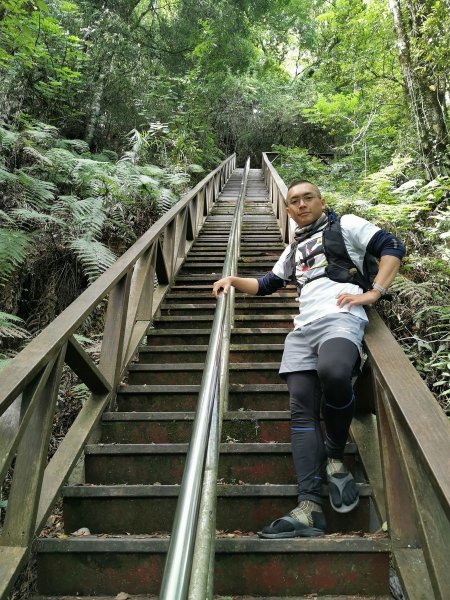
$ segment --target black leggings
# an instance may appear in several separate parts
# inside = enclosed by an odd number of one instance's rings
[[[346,338],[333,338],[323,343],[319,351],[317,370],[293,372],[286,375],[290,397],[291,419],[291,437],[293,458],[297,476],[299,495],[299,500],[311,500],[320,504],[323,473],[327,456],[342,459],[354,410],[354,396],[352,386],[352,375],[359,360],[359,353],[355,344]],[[322,412],[325,423],[325,445],[323,441],[320,425],[320,413],[322,394],[323,398]]]

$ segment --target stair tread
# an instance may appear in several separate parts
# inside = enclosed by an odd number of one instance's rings
[[[124,498],[147,497],[171,497],[179,495],[180,485],[153,485],[139,484],[93,485],[85,485],[67,486],[62,489],[64,498],[105,498],[120,497]],[[218,484],[217,489],[217,497],[267,497],[290,496],[296,497],[298,492],[297,485],[293,484],[243,484],[238,485],[230,484]],[[371,497],[372,487],[366,483],[357,482],[360,497]],[[323,485],[323,495],[328,496],[327,486]]]
[[[256,536],[243,536],[239,538],[236,533],[236,538],[216,538],[215,548],[217,553],[240,553],[244,552],[253,553],[296,553],[300,554],[337,552],[342,553],[385,553],[390,552],[390,540],[385,536],[375,534],[355,535],[341,535],[333,534],[315,538],[301,538],[274,540],[261,539]],[[137,552],[142,553],[167,552],[169,544],[169,536],[157,538],[151,535],[104,535],[96,536],[90,536],[62,538],[38,538],[36,542],[37,549],[39,553],[96,552],[121,553]]]
[[[118,394],[136,394],[162,392],[173,393],[196,392],[200,390],[200,384],[180,385],[165,385],[141,384],[139,385],[123,385],[118,390]],[[261,391],[272,392],[284,392],[287,390],[287,386],[284,382],[279,384],[230,384],[229,388],[230,392],[257,392]]]
[[[189,447],[189,443],[141,444],[124,444],[112,443],[100,444],[90,444],[85,447],[85,453],[91,455],[100,455],[155,454],[182,454],[187,453]],[[262,443],[258,442],[234,442],[232,443],[220,443],[220,450],[221,454],[241,454],[239,453],[252,454],[264,453],[271,454],[285,454],[291,452],[291,444],[283,442],[279,443],[275,442]],[[345,449],[345,454],[356,454],[356,444],[352,443],[347,443]]]
[[[139,347],[139,352],[185,352],[187,353],[195,351],[207,351],[208,347],[207,345],[188,345],[144,345]],[[232,344],[230,346],[230,350],[281,350],[284,348],[284,344]]]
[[[204,367],[201,363],[172,363],[151,364],[149,363],[135,363],[129,366],[129,371],[155,371],[162,370],[187,371],[191,370],[196,371],[203,371]],[[229,363],[230,370],[270,370],[268,369],[278,370],[280,366],[279,362],[261,363],[263,362],[255,362],[251,363]]]
[[[152,421],[157,420],[194,420],[195,416],[195,412],[178,411],[166,412],[121,412],[118,411],[114,412],[107,412],[103,414],[102,421],[123,421],[146,420]],[[236,421],[237,420],[290,420],[290,411],[229,411],[224,414],[224,420]]]

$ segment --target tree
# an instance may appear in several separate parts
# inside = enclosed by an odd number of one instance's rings
[[[392,13],[397,40],[398,54],[406,92],[415,124],[423,162],[430,178],[448,173],[450,168],[446,101],[445,97],[447,80],[433,58],[433,53],[428,53],[428,46],[441,46],[444,38],[448,39],[449,21],[448,12],[443,11],[445,3],[440,0],[389,0],[389,6]],[[442,13],[442,21],[436,20],[436,13]]]

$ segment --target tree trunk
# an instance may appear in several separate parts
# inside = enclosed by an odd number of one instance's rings
[[[85,140],[92,149],[92,144],[96,134],[100,119],[101,109],[104,89],[105,75],[103,72],[99,77],[95,91],[93,95],[89,118],[87,124],[86,129]]]
[[[417,52],[412,53],[412,48],[426,43],[421,38],[421,26],[423,22],[423,9],[420,15],[413,0],[407,0],[407,7],[402,14],[401,0],[389,0],[389,6],[393,16],[400,63],[406,91],[418,137],[420,153],[429,178],[447,174],[450,166],[447,143],[448,134],[445,120],[446,112],[444,93],[439,88],[439,82],[432,79],[430,65],[422,62],[418,65]]]

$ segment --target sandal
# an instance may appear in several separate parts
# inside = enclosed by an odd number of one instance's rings
[[[288,515],[281,518],[277,519],[257,533],[259,537],[267,539],[282,539],[300,537],[314,537],[323,536],[325,533],[325,521],[322,513],[313,513],[314,517],[313,518],[314,525],[318,525],[318,527],[310,527]],[[321,515],[318,517],[314,516],[316,515]]]
[[[353,510],[359,503],[359,491],[354,481],[352,474],[348,472],[349,473],[336,473],[327,476],[329,491],[329,497],[332,508],[337,512],[342,513],[347,513]],[[350,493],[350,488],[345,495],[344,491],[346,487],[351,481],[354,494]],[[349,500],[348,496],[354,497],[356,493],[356,497],[348,503],[344,503],[344,499]]]

